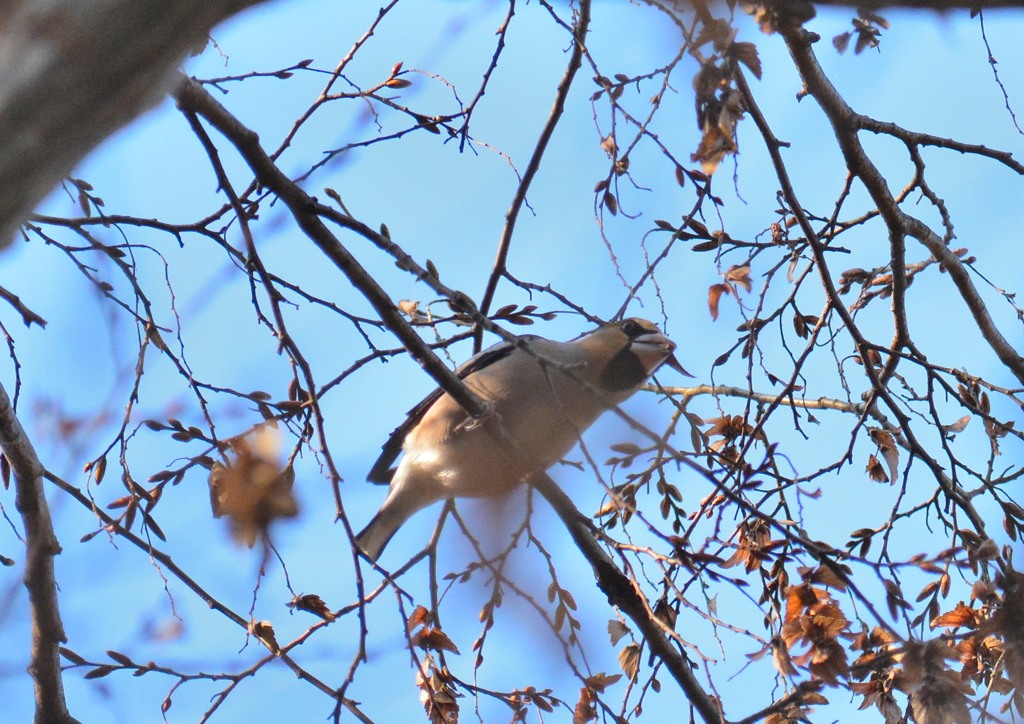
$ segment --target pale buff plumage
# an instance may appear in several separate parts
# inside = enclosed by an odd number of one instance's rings
[[[381,508],[355,541],[370,560],[375,560],[400,526],[417,511],[437,501],[454,497],[492,497],[507,493],[532,474],[543,471],[569,453],[581,435],[609,405],[616,405],[631,397],[656,369],[666,363],[686,374],[672,354],[676,346],[649,321],[633,318],[604,325],[587,335],[571,342],[559,342],[531,336],[525,337],[529,352],[503,343],[481,353],[456,370],[468,388],[491,407],[491,414],[482,421],[472,421],[451,397],[438,390],[421,402],[390,438],[368,478],[376,482],[391,482],[390,492]],[[396,471],[389,470],[400,449],[404,453]]]

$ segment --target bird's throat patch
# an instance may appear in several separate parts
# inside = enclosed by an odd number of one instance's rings
[[[613,392],[619,392],[636,387],[642,383],[648,375],[639,357],[627,345],[614,355],[605,367],[601,376],[600,384],[603,389]]]

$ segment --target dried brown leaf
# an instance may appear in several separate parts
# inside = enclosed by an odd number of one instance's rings
[[[731,53],[736,60],[746,65],[753,75],[760,80],[762,77],[762,66],[755,43],[748,42],[734,42],[731,48]]]
[[[617,619],[612,619],[608,621],[607,628],[612,645],[615,646],[622,638],[630,633],[629,627]]]
[[[336,617],[321,597],[315,594],[297,594],[288,605],[291,609],[305,611],[311,613],[326,621],[334,621]]]
[[[280,649],[273,626],[270,621],[266,620],[258,621],[252,620],[249,624],[249,632],[259,640],[273,653],[278,653]]]
[[[725,284],[718,283],[710,286],[708,293],[708,306],[713,321],[718,319],[719,314],[719,303],[722,296],[730,293],[730,288]]]
[[[208,479],[212,511],[215,517],[227,515],[234,538],[252,547],[257,539],[268,534],[270,525],[276,520],[295,517],[298,513],[297,502],[293,494],[294,470],[290,465],[282,468],[277,459],[279,452],[279,438],[276,429],[266,424],[249,436],[232,441],[233,457],[227,464],[214,464]],[[147,518],[147,524],[152,524],[151,519]]]
[[[976,628],[981,619],[979,612],[961,601],[959,601],[953,610],[944,613],[934,618],[930,623],[932,628],[942,627],[951,628],[958,628],[962,627],[971,629]]]
[[[441,629],[428,627],[424,626],[411,640],[413,645],[428,650],[442,650],[457,654],[460,653],[457,647],[445,633]]]
[[[610,191],[605,191],[602,202],[603,204],[614,217],[618,212],[618,204],[616,198]]]
[[[630,643],[619,652],[618,659],[620,666],[626,675],[631,681],[635,680],[638,673],[640,660],[640,646],[636,643]]]
[[[585,685],[598,693],[603,693],[607,688],[621,679],[622,674],[612,674],[598,673],[588,677],[584,681]]]
[[[418,605],[410,616],[406,623],[407,627],[407,631],[411,632],[422,625],[429,625],[433,619],[432,615],[428,609],[422,605]]]
[[[890,479],[881,463],[873,453],[869,457],[866,469],[872,481],[881,483],[890,482]]]
[[[725,274],[725,280],[742,288],[749,293],[752,288],[752,283],[750,274],[751,270],[749,264],[742,265],[733,265]]]
[[[953,423],[942,427],[945,433],[960,433],[966,428],[971,419],[971,415],[968,414],[963,416]]]
[[[894,482],[898,479],[898,469],[899,453],[896,445],[894,436],[888,431],[877,428],[868,428],[869,435],[878,447],[880,452],[888,466],[890,480]]]

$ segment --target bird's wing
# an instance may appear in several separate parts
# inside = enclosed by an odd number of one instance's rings
[[[441,388],[436,388],[420,402],[408,412],[407,417],[391,434],[382,447],[382,452],[368,474],[367,481],[378,484],[389,484],[395,472],[394,464],[400,453],[406,436],[419,422],[427,411],[444,393]],[[462,379],[506,357],[514,351],[515,346],[507,342],[500,342],[472,357],[456,369],[456,375]],[[528,340],[535,337],[532,335],[523,335]]]

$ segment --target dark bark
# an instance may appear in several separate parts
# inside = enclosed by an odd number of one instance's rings
[[[0,189],[0,247],[9,245],[18,226],[49,191],[96,145],[161,99],[174,83],[176,70],[189,51],[203,47],[211,27],[234,13],[263,0],[92,0],[88,2],[63,2],[59,0],[15,0],[5,4],[0,32],[0,134]]]

